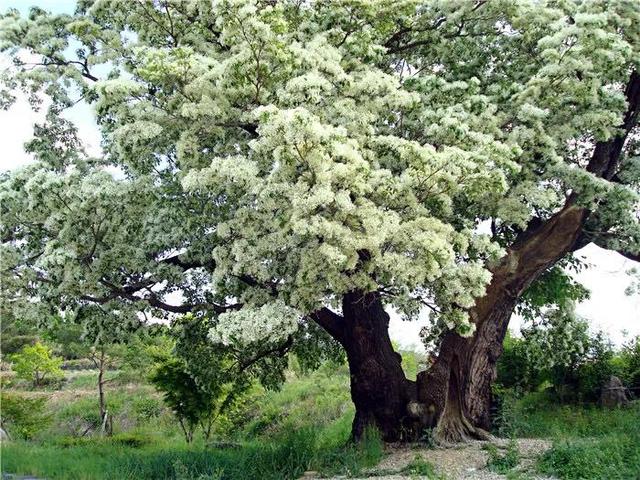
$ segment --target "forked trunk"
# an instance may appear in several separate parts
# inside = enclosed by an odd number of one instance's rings
[[[487,438],[490,425],[491,386],[496,374],[496,363],[502,352],[502,344],[512,312],[520,296],[535,278],[565,255],[575,243],[586,214],[585,209],[570,204],[538,228],[529,232],[518,241],[492,270],[493,277],[485,296],[478,299],[470,313],[477,330],[471,338],[464,338],[453,332],[446,334],[441,344],[438,357],[430,369],[419,374],[416,382],[407,380],[402,369],[400,355],[394,351],[388,334],[389,318],[378,294],[353,292],[344,296],[342,316],[324,311],[313,318],[343,345],[347,354],[351,379],[351,396],[356,408],[352,432],[353,439],[360,439],[368,427],[378,429],[384,441],[409,441],[417,439],[426,429],[434,428],[436,440],[446,443]]]

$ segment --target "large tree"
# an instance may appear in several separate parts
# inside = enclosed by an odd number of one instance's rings
[[[21,316],[50,305],[72,312],[94,303],[123,317],[141,312],[155,316],[191,313],[211,323],[210,340],[245,354],[246,365],[304,344],[311,357],[332,346],[314,325],[318,325],[345,349],[351,372],[351,391],[356,410],[352,433],[358,438],[366,426],[377,426],[386,440],[409,439],[430,426],[443,441],[483,435],[489,421],[490,388],[509,318],[534,282],[558,282],[571,252],[592,241],[637,259],[639,253],[637,123],[640,106],[640,6],[636,0],[569,1],[270,1],[266,0],[178,1],[81,0],[74,15],[52,15],[35,8],[26,19],[11,11],[2,19],[2,47],[14,53],[15,67],[6,77],[5,103],[11,103],[11,89],[26,89],[35,105],[50,96],[49,114],[27,147],[38,161],[1,179],[4,307]],[[388,336],[389,306],[410,320],[428,308],[432,326],[425,334],[437,347],[436,361],[413,382],[406,379]],[[59,114],[79,100],[94,105],[105,155],[96,159],[84,154],[73,126]],[[531,309],[554,301],[554,295],[537,295]],[[283,362],[264,364],[277,370]]]

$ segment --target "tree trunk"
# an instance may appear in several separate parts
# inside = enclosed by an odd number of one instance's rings
[[[105,383],[104,376],[107,364],[104,351],[101,351],[97,360],[94,359],[94,363],[98,366],[98,382],[99,404],[99,411],[102,428],[102,433],[106,433],[109,437],[112,433],[111,425],[106,418],[107,414],[106,403],[104,388]]]
[[[343,317],[326,310],[314,314],[314,319],[342,344],[347,354],[351,378],[351,394],[356,410],[352,431],[353,439],[360,439],[368,427],[377,428],[384,441],[408,441],[417,439],[426,428],[435,428],[435,438],[442,443],[452,443],[474,438],[485,439],[489,437],[491,396],[491,385],[496,375],[496,363],[502,352],[502,344],[512,312],[524,290],[542,273],[570,251],[580,234],[587,211],[570,200],[565,207],[542,224],[523,233],[497,265],[490,268],[493,275],[485,296],[478,299],[470,314],[477,329],[472,337],[466,339],[451,331],[444,336],[437,359],[428,371],[420,372],[416,382],[407,380],[402,369],[400,355],[394,351],[388,333],[389,318],[378,294],[355,292],[343,296]]]
[[[340,340],[346,350],[351,380],[351,396],[356,409],[352,432],[353,440],[359,440],[368,428],[376,428],[386,442],[406,440],[415,435],[415,418],[410,415],[408,405],[416,396],[415,383],[406,379],[401,366],[401,356],[394,351],[388,333],[389,318],[377,294],[353,292],[344,296],[343,303],[344,328]]]
[[[437,360],[427,372],[421,372],[417,380],[419,401],[440,413],[441,418],[436,432],[442,440],[450,442],[464,440],[468,438],[483,438],[490,426],[491,384],[495,380],[497,361],[502,352],[502,345],[513,310],[525,289],[541,274],[569,252],[580,234],[587,211],[569,201],[565,207],[543,224],[524,233],[497,265],[491,269],[493,276],[485,295],[478,299],[470,314],[477,329],[471,338],[463,338],[453,332],[446,333]]]

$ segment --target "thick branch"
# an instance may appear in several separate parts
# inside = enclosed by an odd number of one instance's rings
[[[209,309],[217,313],[222,313],[240,308],[241,304],[225,305],[221,305],[209,303],[174,305],[169,304],[161,300],[153,293],[145,297],[141,297],[134,294],[143,288],[150,285],[149,281],[123,287],[119,287],[104,279],[100,282],[109,289],[111,293],[102,297],[96,297],[87,295],[83,295],[80,299],[100,304],[119,298],[123,298],[133,302],[146,302],[152,307],[160,309],[171,313],[184,314],[199,310]]]
[[[615,137],[611,141],[597,143],[592,157],[586,170],[600,177],[610,180],[614,177],[617,171],[623,147],[630,132],[637,125],[638,117],[640,113],[640,75],[634,70],[631,75],[625,91],[625,95],[627,102],[627,110],[624,117],[623,123],[620,127],[622,134]]]
[[[336,340],[341,343],[343,343],[345,334],[344,329],[344,318],[326,307],[319,309],[308,316],[326,331]]]
[[[239,363],[239,367],[242,372],[260,360],[271,355],[276,354],[279,356],[285,355],[289,350],[293,344],[293,337],[290,335],[284,343],[275,346],[259,353]]]
[[[205,261],[194,259],[184,259],[182,254],[160,260],[159,263],[167,264],[177,266],[181,268],[186,271],[187,270],[195,268],[206,268],[209,270],[215,269],[215,263],[212,259]]]

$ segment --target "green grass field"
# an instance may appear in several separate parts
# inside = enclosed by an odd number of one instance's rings
[[[305,470],[315,470],[327,474],[355,475],[379,462],[384,454],[381,442],[373,435],[357,447],[347,445],[353,412],[348,389],[348,374],[345,367],[324,367],[312,374],[296,376],[292,372],[280,391],[268,391],[256,386],[235,412],[219,424],[214,439],[207,444],[199,437],[191,446],[186,444],[172,415],[162,404],[160,396],[147,384],[113,382],[108,391],[109,408],[114,416],[114,436],[106,439],[90,432],[82,437],[83,426],[96,420],[97,399],[93,389],[95,371],[75,372],[59,389],[21,394],[47,396],[48,423],[29,441],[12,441],[4,444],[2,450],[2,472],[53,479],[174,479],[275,480],[299,478]],[[499,424],[501,436],[547,438],[553,439],[553,447],[537,462],[538,471],[564,479],[640,479],[640,402],[627,409],[607,411],[594,407],[559,406],[537,392],[506,404]]]

